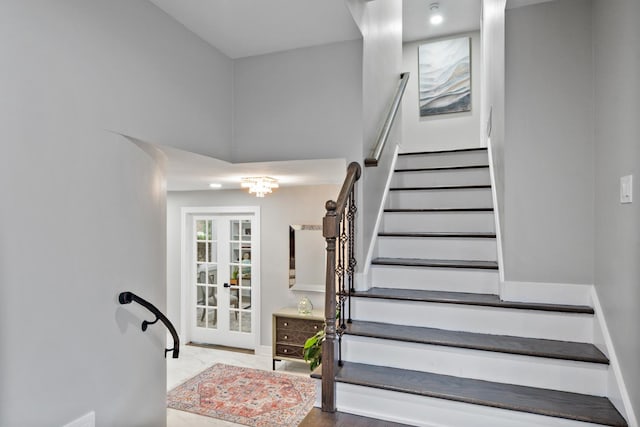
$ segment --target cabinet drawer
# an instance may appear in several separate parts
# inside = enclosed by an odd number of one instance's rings
[[[280,344],[276,344],[276,356],[278,356],[303,359],[303,347],[299,346]]]
[[[310,336],[314,334],[323,328],[324,323],[322,321],[311,319],[288,318],[286,317],[276,317],[276,330],[291,330],[303,332],[309,332],[312,334]]]
[[[311,337],[316,333],[312,332],[308,332],[291,330],[283,329],[277,329],[276,334],[276,341],[279,343],[291,344],[303,346],[307,339]]]

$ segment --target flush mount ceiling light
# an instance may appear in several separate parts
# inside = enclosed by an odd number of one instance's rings
[[[277,180],[273,178],[269,177],[250,177],[246,178],[242,178],[241,183],[241,188],[248,188],[248,193],[257,195],[255,197],[263,197],[267,194],[272,193],[272,190],[279,187]]]
[[[210,182],[209,187],[213,189],[218,189],[222,187],[222,184],[218,183],[211,183]]]
[[[430,6],[430,23],[433,25],[438,25],[442,23],[443,21],[443,17],[439,11],[439,3],[432,3]]]

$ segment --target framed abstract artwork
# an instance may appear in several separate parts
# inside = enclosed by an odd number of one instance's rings
[[[421,117],[450,113],[462,112],[471,110],[471,74],[470,41],[468,37],[459,38],[428,43],[420,45],[418,54],[419,74],[419,108]]]

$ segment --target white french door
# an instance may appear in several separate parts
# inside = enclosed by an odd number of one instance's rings
[[[255,300],[259,274],[257,261],[259,237],[255,231],[256,219],[254,215],[225,214],[192,214],[185,230],[190,234],[187,240],[188,266],[187,294],[189,339],[194,342],[253,349],[256,345],[257,313]]]

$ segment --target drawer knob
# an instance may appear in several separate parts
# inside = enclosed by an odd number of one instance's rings
[[[288,326],[288,322],[284,322],[284,326]]]
[[[287,335],[284,335],[284,338],[285,340],[289,338],[288,337]]]
[[[318,329],[318,325],[314,325],[314,330],[317,330]]]
[[[283,351],[284,353],[288,353],[288,349],[284,349]]]

